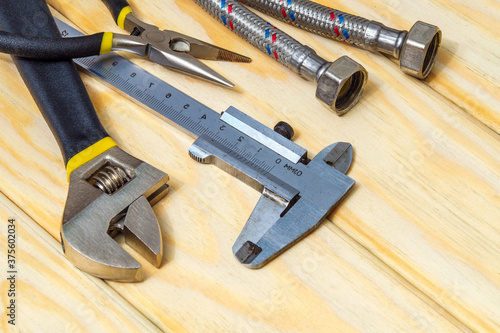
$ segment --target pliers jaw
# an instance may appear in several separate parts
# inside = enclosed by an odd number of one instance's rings
[[[234,87],[234,84],[197,59],[230,61],[239,62],[250,62],[251,59],[242,55],[223,49],[189,36],[174,31],[166,30],[161,30],[157,27],[143,22],[139,20],[131,13],[125,17],[125,29],[132,32],[132,36],[122,35],[115,35],[113,39],[112,50],[124,50],[138,54],[142,56],[148,56],[152,61],[170,68],[179,71],[230,87]]]
[[[159,225],[151,206],[166,195],[168,176],[164,173],[148,164],[127,154],[117,147],[113,147],[75,170],[71,173],[69,190],[61,230],[61,238],[65,254],[70,261],[84,271],[101,278],[125,282],[134,282],[144,279],[141,264],[122,248],[112,237],[123,231],[127,243],[158,268],[162,262],[162,239]]]

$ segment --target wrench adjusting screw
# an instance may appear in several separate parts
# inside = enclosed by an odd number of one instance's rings
[[[112,194],[115,192],[131,179],[123,169],[119,167],[115,167],[110,165],[107,165],[96,173],[92,178],[90,182],[96,187],[107,194]]]

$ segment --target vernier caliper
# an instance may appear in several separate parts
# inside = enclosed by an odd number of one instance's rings
[[[315,229],[345,196],[354,185],[354,180],[345,175],[352,163],[353,149],[349,143],[336,143],[324,149],[311,160],[307,156],[307,151],[290,140],[293,130],[284,124],[274,131],[235,108],[231,107],[221,114],[196,101],[128,60],[112,52],[106,55],[75,59],[75,63],[193,134],[197,138],[189,150],[190,157],[201,163],[213,164],[260,191],[262,195],[233,247],[233,253],[242,264],[250,268],[260,268]],[[81,36],[80,32],[63,23],[57,21],[63,37]]]

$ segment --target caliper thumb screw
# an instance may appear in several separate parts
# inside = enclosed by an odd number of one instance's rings
[[[292,139],[294,135],[294,131],[292,127],[287,123],[283,121],[281,121],[277,123],[274,128],[274,131],[286,138],[290,140]]]

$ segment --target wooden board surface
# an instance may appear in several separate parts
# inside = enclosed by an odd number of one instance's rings
[[[9,56],[0,55],[0,225],[3,245],[6,241],[8,217],[18,220],[19,274],[19,328],[24,331],[153,331],[291,331],[434,332],[467,331],[493,332],[500,330],[500,104],[499,82],[500,72],[498,29],[500,2],[491,0],[418,1],[400,0],[357,0],[346,3],[327,1],[320,2],[376,19],[395,27],[408,28],[419,19],[438,24],[444,33],[443,48],[432,76],[425,83],[403,75],[392,60],[321,38],[278,22],[272,22],[331,61],[344,53],[361,62],[371,74],[365,97],[356,108],[341,119],[325,109],[314,98],[315,85],[301,79],[221,26],[191,1],[151,0],[145,2],[131,1],[139,16],[157,25],[182,32],[250,56],[254,61],[250,64],[216,63],[208,64],[238,85],[231,91],[171,72],[137,57],[130,59],[218,112],[232,105],[271,127],[280,119],[291,123],[297,133],[295,141],[313,156],[330,143],[346,140],[355,146],[355,160],[349,174],[357,183],[356,188],[319,229],[261,270],[252,271],[241,267],[233,257],[231,247],[259,197],[259,193],[215,167],[194,163],[186,153],[193,139],[89,75],[81,74],[104,126],[123,149],[170,174],[170,194],[155,207],[166,247],[164,265],[158,270],[139,258],[146,269],[146,281],[134,284],[104,282],[84,274],[64,259],[58,243],[60,223],[68,187],[58,146],[20,78]],[[87,33],[103,31],[119,32],[101,1],[48,0],[56,15],[61,14]],[[7,302],[7,281],[0,284],[2,310]],[[0,264],[6,263],[6,247],[0,251]],[[2,315],[1,329],[13,329]]]

